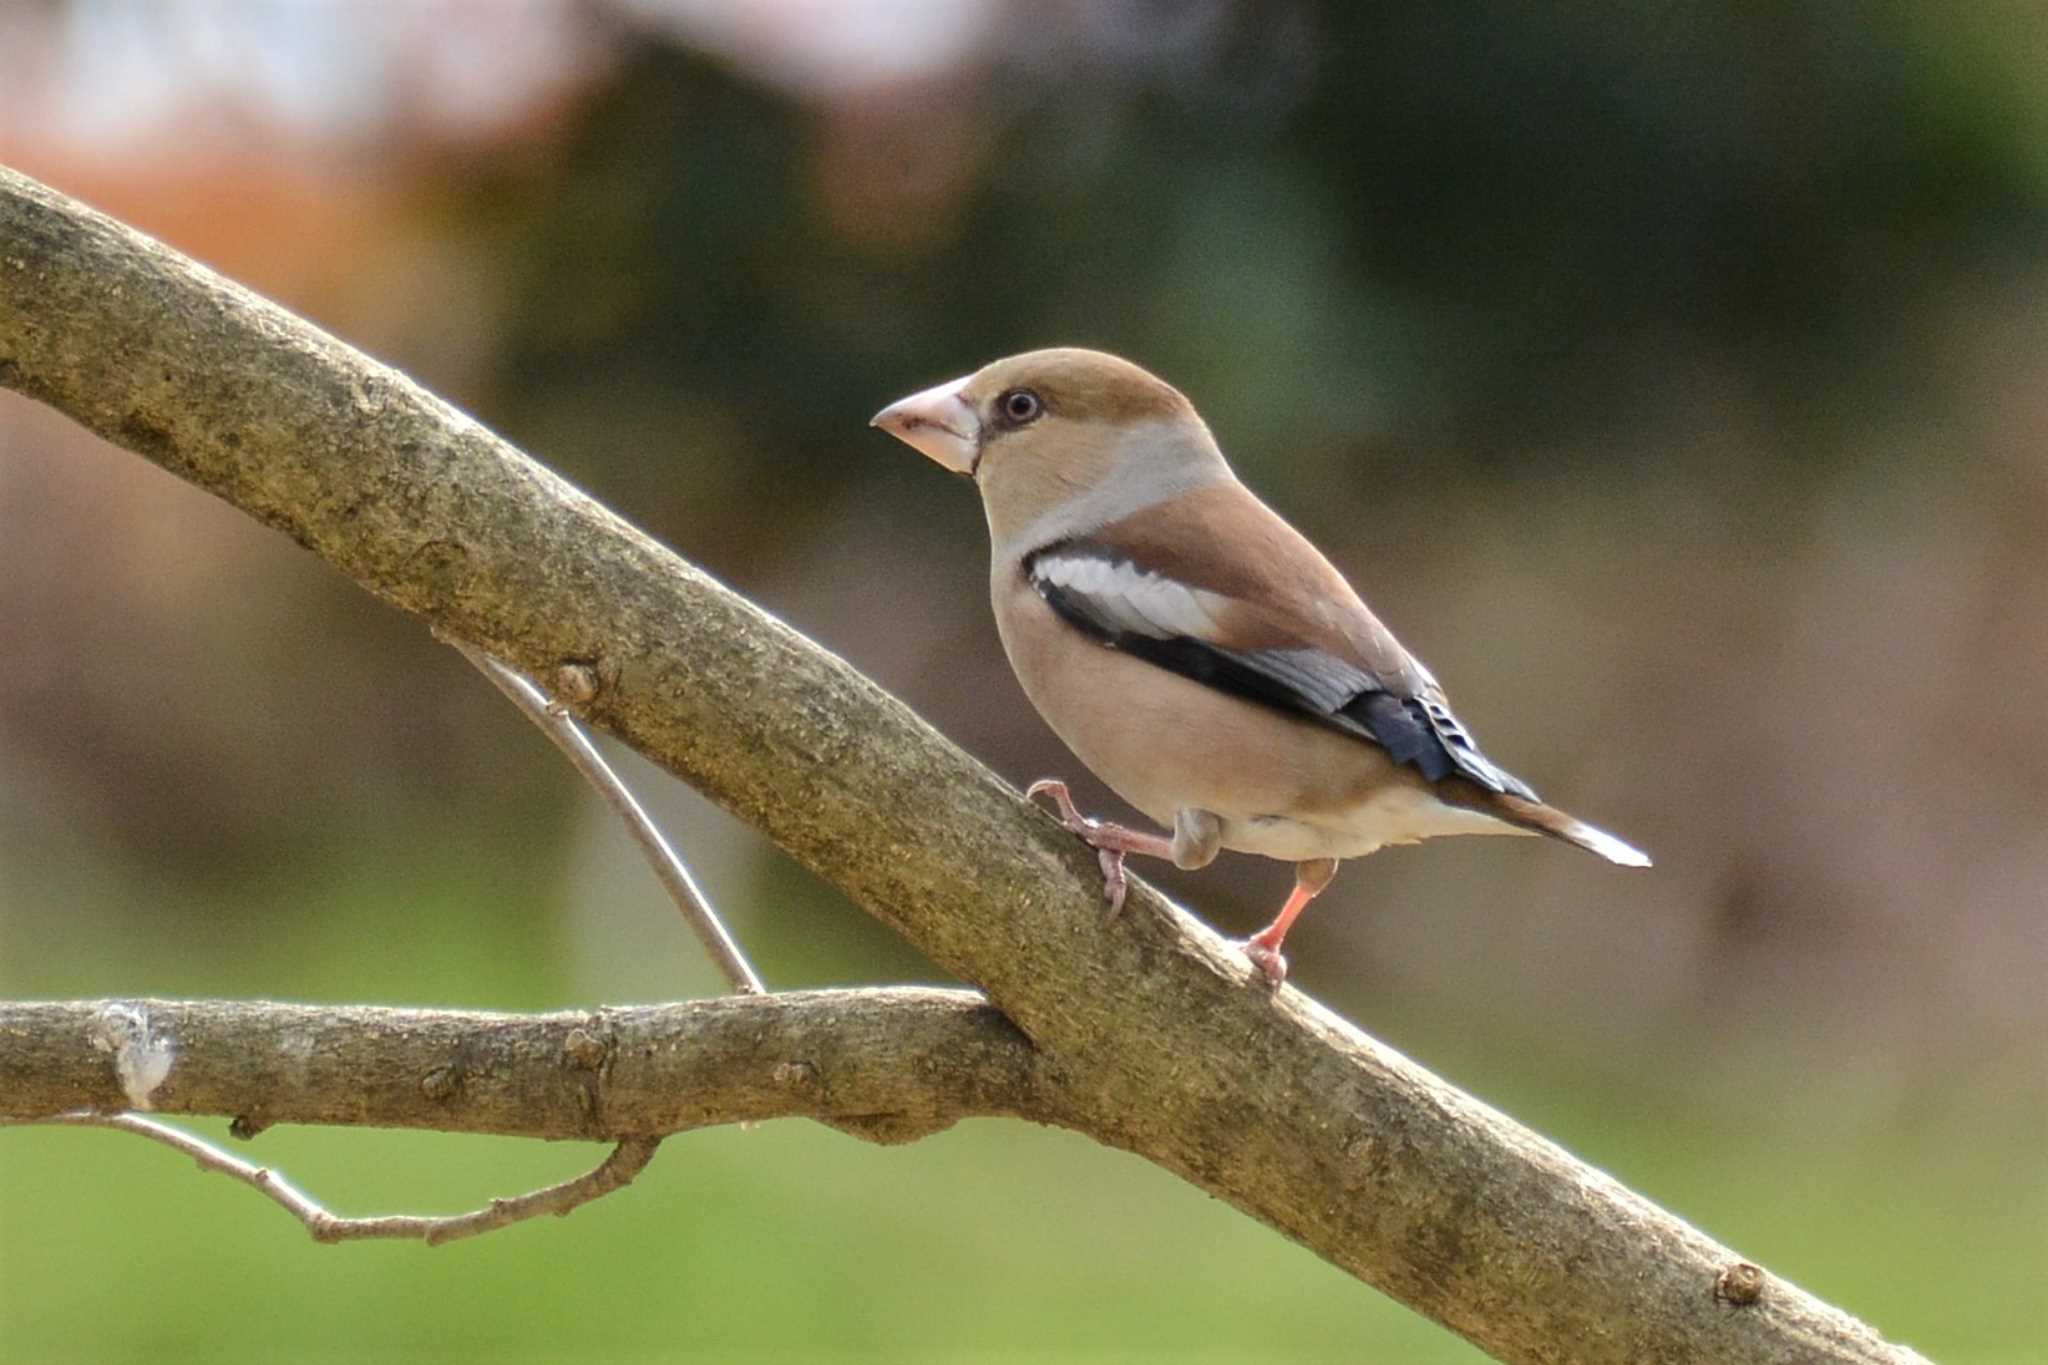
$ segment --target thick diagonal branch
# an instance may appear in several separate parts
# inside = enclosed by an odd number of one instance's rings
[[[1217,938],[1140,885],[1115,925],[1101,927],[1093,855],[850,667],[753,607],[410,381],[167,249],[24,178],[0,171],[0,384],[22,391],[282,530],[370,591],[539,678],[580,666],[598,685],[581,711],[747,820],[987,996],[1031,1038],[1075,1125],[1179,1173],[1508,1361],[1897,1361],[1915,1358],[1778,1279],[1741,1308],[1714,1294],[1734,1254],[1287,990],[1274,999],[1246,987],[1246,968]],[[858,452],[864,412],[847,413],[847,458]],[[671,456],[687,472],[687,434]]]

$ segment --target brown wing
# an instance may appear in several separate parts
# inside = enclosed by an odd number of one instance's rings
[[[1460,776],[1491,792],[1536,798],[1530,788],[1486,759],[1449,709],[1433,676],[1407,653],[1314,547],[1240,485],[1224,484],[1194,492],[1177,501],[1171,533],[1155,508],[1087,534],[1055,542],[1026,556],[1022,568],[1033,586],[1061,619],[1111,647],[1222,691],[1312,718],[1384,748],[1397,762],[1410,764],[1432,782]]]

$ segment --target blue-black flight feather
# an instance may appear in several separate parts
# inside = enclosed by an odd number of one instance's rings
[[[1447,707],[1434,697],[1405,695],[1390,690],[1384,679],[1315,647],[1232,650],[1153,622],[1150,629],[1133,624],[1144,617],[1127,603],[1112,603],[1039,572],[1041,565],[1053,561],[1093,560],[1145,572],[1099,544],[1071,539],[1047,546],[1026,558],[1022,567],[1033,587],[1061,619],[1109,647],[1227,693],[1306,716],[1379,745],[1398,763],[1411,765],[1431,783],[1460,776],[1489,791],[1538,799],[1528,786],[1487,759]]]

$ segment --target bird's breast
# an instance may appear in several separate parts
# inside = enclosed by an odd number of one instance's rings
[[[1443,805],[1413,771],[1397,768],[1379,746],[1311,720],[1222,692],[1104,645],[1059,618],[1013,565],[1002,565],[992,577],[992,603],[1004,648],[1024,691],[1046,722],[1089,770],[1150,819],[1170,828],[1176,811],[1189,806],[1221,817],[1224,847],[1289,860],[1360,856],[1386,844],[1452,833],[1508,830],[1490,818]]]

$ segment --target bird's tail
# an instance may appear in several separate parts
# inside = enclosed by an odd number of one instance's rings
[[[1514,825],[1563,840],[1620,866],[1649,867],[1652,861],[1646,854],[1611,834],[1583,822],[1553,807],[1509,793],[1485,793],[1484,808],[1491,814]]]

